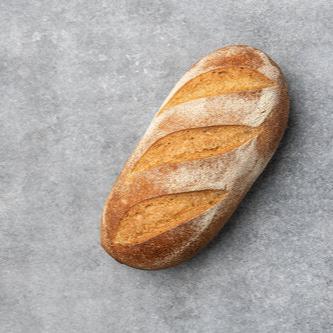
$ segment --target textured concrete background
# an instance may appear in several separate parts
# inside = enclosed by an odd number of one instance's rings
[[[0,5],[0,279],[0,332],[149,332],[333,332],[332,247],[333,110],[333,8],[332,1],[232,1],[158,1],[154,0],[118,1],[37,1],[1,0]],[[99,246],[99,223],[103,203],[116,176],[155,112],[174,84],[191,64],[212,50],[231,43],[245,43],[263,49],[280,64],[288,80],[292,102],[290,125],[282,144],[274,159],[248,195],[226,228],[208,248],[191,261],[173,269],[151,272],[132,269],[114,262]]]

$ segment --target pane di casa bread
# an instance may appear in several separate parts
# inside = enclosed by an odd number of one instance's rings
[[[116,260],[132,267],[144,269],[158,269],[173,266],[192,257],[216,235],[233,213],[249,189],[268,163],[277,147],[287,125],[289,104],[286,84],[279,68],[270,58],[261,51],[248,46],[236,45],[219,49],[200,60],[184,75],[172,90],[153,119],[149,127],[120,174],[106,202],[102,218],[101,233],[102,246]]]

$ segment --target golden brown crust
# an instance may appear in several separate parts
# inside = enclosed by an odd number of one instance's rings
[[[262,52],[247,46],[227,46],[212,53],[195,64],[180,80],[160,108],[163,112],[157,113],[143,138],[123,169],[106,203],[102,219],[101,240],[104,249],[117,260],[130,266],[143,269],[158,269],[173,266],[190,258],[202,248],[214,237],[227,221],[253,183],[265,167],[276,149],[286,127],[288,118],[288,99],[287,88],[279,68]],[[140,237],[134,241],[119,242],[119,235],[126,236],[123,227],[130,228],[129,213],[138,208],[142,215],[142,202],[162,202],[154,199],[164,196],[168,198],[180,193],[194,193],[198,191],[223,191],[224,194],[219,202],[199,213],[193,208],[193,216],[187,220],[163,229],[158,235],[155,228],[150,236]],[[195,145],[187,144],[197,155],[197,159],[185,158],[186,154],[173,156],[166,144],[172,144],[183,153],[177,140],[186,140],[180,136],[173,136],[177,132],[186,133],[191,128],[206,128],[210,126],[218,126],[222,128],[228,125],[241,128],[253,127],[255,135],[230,145],[231,149],[217,150],[218,154],[207,154],[197,153]],[[201,75],[219,68],[233,67],[233,76],[237,67],[247,68],[246,73],[256,71],[267,78],[267,86],[254,84],[255,89],[236,89],[233,81],[226,86],[221,82],[214,88],[215,75],[212,81]],[[155,153],[171,155],[153,163]],[[205,95],[205,85],[195,79],[200,76],[204,78],[208,89]],[[202,145],[212,144],[210,140],[201,136]],[[162,138],[169,137],[174,138],[169,142]],[[152,156],[145,163],[144,156]],[[136,170],[135,165],[146,165]],[[189,91],[181,87],[192,87]],[[193,91],[201,84],[198,92]],[[224,88],[226,93],[221,96]],[[233,136],[225,137],[232,140]],[[189,216],[187,211],[183,216]],[[182,90],[184,94],[178,94]]]

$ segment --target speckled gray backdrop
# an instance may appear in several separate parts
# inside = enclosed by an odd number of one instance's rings
[[[332,247],[333,111],[333,6],[331,0],[267,1],[158,1],[154,0],[116,1],[37,1],[1,0],[0,5],[0,233],[0,331],[5,333],[74,332],[221,332],[225,333],[296,332],[333,332]],[[99,246],[99,221],[104,200],[123,164],[147,126],[152,116],[177,80],[191,64],[212,50],[231,43],[245,43],[263,49],[280,64],[288,80],[292,102],[290,125],[278,153],[241,205],[229,224],[211,245],[193,260],[173,269],[151,272],[132,269],[114,262]]]

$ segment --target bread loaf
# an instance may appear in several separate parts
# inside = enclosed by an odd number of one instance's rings
[[[238,45],[222,48],[206,56],[192,67],[175,86],[153,119],[150,126],[120,174],[106,202],[102,218],[101,241],[105,250],[119,262],[141,269],[158,269],[173,266],[192,257],[214,237],[227,221],[253,183],[266,166],[276,149],[286,127],[288,116],[288,98],[286,85],[278,66],[264,53],[251,47]]]

